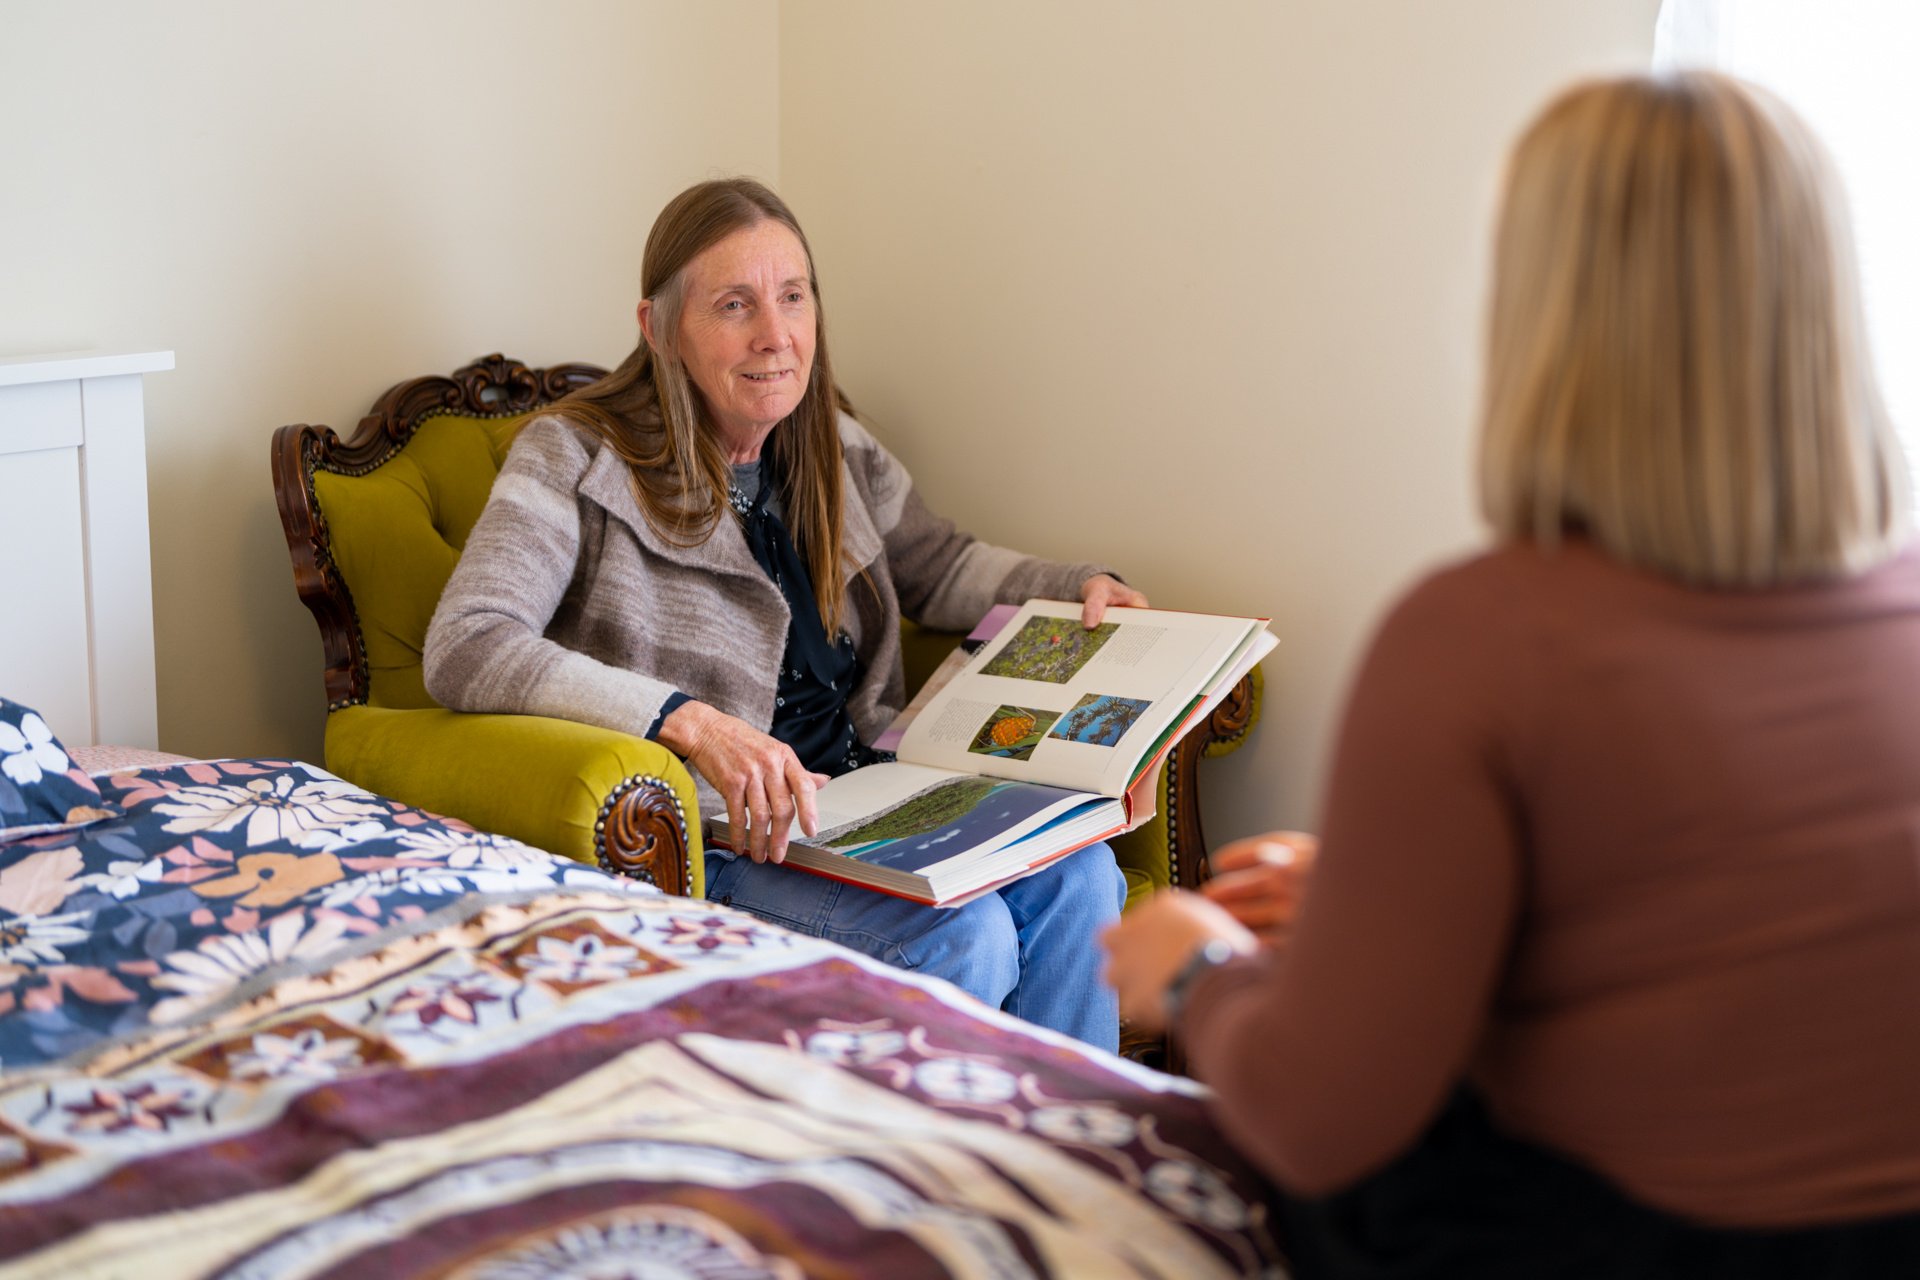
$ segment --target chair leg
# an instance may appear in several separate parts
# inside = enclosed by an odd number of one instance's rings
[[[1173,1070],[1169,1065],[1170,1039],[1161,1034],[1149,1035],[1140,1032],[1123,1020],[1120,1032],[1119,1055],[1139,1065],[1165,1071]]]

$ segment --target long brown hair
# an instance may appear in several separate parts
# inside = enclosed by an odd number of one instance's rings
[[[550,410],[590,430],[628,464],[633,492],[647,523],[661,538],[684,548],[704,544],[722,518],[735,518],[726,500],[731,473],[726,454],[676,351],[687,263],[731,234],[772,219],[793,232],[806,254],[816,325],[814,355],[807,390],[791,415],[767,439],[779,475],[784,516],[810,572],[820,616],[830,637],[839,629],[848,573],[841,556],[843,523],[842,460],[837,414],[843,403],[832,378],[824,312],[810,246],[793,213],[773,191],[753,179],[733,178],[702,182],[680,193],[661,211],[647,239],[642,264],[641,296],[651,300],[656,349],[644,338],[610,375],[556,402]]]
[[[1544,544],[1578,528],[1614,557],[1700,585],[1757,586],[1856,572],[1890,556],[1908,538],[1909,496],[1904,454],[1883,406],[1866,346],[1847,216],[1837,177],[1813,133],[1776,98],[1721,75],[1692,73],[1591,82],[1565,93],[1545,110],[1513,150],[1496,247],[1482,435],[1482,508],[1500,535]]]

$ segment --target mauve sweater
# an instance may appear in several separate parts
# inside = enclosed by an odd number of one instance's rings
[[[1375,638],[1345,712],[1322,822],[1323,851],[1292,941],[1282,952],[1228,965],[1195,983],[1182,1023],[1195,1067],[1239,1141],[1292,1191],[1316,1195],[1351,1184],[1409,1146],[1463,1076],[1480,1088],[1503,1129],[1576,1158],[1643,1203],[1702,1223],[1800,1225],[1920,1210],[1920,558],[1913,550],[1856,579],[1760,592],[1693,590],[1576,545],[1551,554],[1512,546],[1437,574],[1399,603]]]

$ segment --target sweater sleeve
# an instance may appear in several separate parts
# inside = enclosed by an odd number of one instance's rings
[[[572,429],[554,419],[536,419],[523,430],[514,445],[436,609],[424,646],[424,670],[428,691],[440,704],[455,710],[539,715],[578,721],[643,736],[656,729],[676,691],[670,683],[602,663],[546,638],[545,632],[568,589],[581,552],[578,485],[592,458]]]
[[[1103,564],[1048,561],[983,542],[927,508],[904,465],[852,418],[842,415],[842,435],[849,467],[880,530],[902,612],[909,619],[937,630],[962,631],[972,628],[993,605],[1043,598],[1077,601],[1084,581],[1103,572],[1119,576]]]
[[[1513,714],[1515,661],[1494,654],[1482,622],[1491,602],[1461,600],[1437,581],[1418,590],[1387,619],[1361,668],[1340,732],[1322,827],[1322,850],[1292,941],[1284,950],[1225,967],[1197,981],[1181,1023],[1197,1075],[1216,1089],[1218,1110],[1241,1146],[1292,1192],[1312,1196],[1331,1193],[1378,1169],[1412,1144],[1464,1073],[1486,1020],[1514,925],[1520,884],[1518,819],[1499,745],[1502,718]]]

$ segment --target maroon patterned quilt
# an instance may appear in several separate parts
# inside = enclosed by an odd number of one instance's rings
[[[228,760],[101,778],[128,816],[69,835],[0,846],[0,1273],[44,1277],[713,1277],[1204,1277],[1281,1274],[1260,1181],[1211,1126],[1197,1090],[988,1011],[954,991],[704,902],[676,899],[370,795],[308,765]]]

